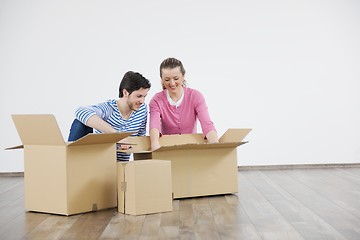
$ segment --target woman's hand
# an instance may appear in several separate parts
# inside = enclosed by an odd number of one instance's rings
[[[152,141],[151,144],[151,151],[155,151],[157,149],[161,147],[159,143],[159,141]]]
[[[208,141],[208,143],[217,143],[219,142],[217,132],[213,130],[209,132],[206,136],[206,137]]]
[[[160,144],[159,142],[160,134],[158,129],[154,128],[150,130],[150,138],[151,146],[151,150],[154,151],[162,146]]]

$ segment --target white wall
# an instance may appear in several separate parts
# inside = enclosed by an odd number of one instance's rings
[[[51,113],[55,115],[66,140],[76,106],[100,102],[110,98],[116,98],[119,81],[127,70],[139,71],[151,80],[153,85],[146,102],[160,89],[158,66],[165,57],[173,56],[182,60],[186,69],[189,86],[200,90],[206,97],[210,112],[220,134],[230,127],[249,127],[254,129],[247,138],[250,142],[238,148],[239,165],[310,164],[333,163],[360,163],[360,157],[360,69],[360,2],[355,0],[289,1],[284,0],[232,1],[187,0],[183,1],[92,1],[0,0],[0,46],[1,148],[19,144],[20,140],[11,118],[12,113]],[[0,150],[0,172],[23,172],[23,150],[10,151]]]

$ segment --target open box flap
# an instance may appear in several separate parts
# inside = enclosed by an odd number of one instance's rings
[[[163,135],[160,139],[160,143],[161,147],[153,152],[166,151],[176,149],[199,149],[214,148],[218,148],[237,147],[248,142],[243,140],[248,134],[252,129],[228,129],[222,136],[219,140],[219,143],[215,143],[211,144],[207,143],[203,138],[203,134],[193,134],[171,135]],[[149,136],[145,136],[141,137],[130,137],[129,140],[132,143],[137,145],[128,150],[118,150],[119,152],[132,153],[151,153],[150,146],[150,140]]]
[[[118,150],[118,152],[131,153],[147,153],[158,152],[174,150],[189,149],[206,149],[225,148],[234,148],[247,143],[249,142],[228,142],[226,143],[200,144],[195,144],[193,143],[189,144],[185,144],[169,146],[163,146],[159,148],[154,151],[138,149],[134,148],[127,150]]]
[[[195,133],[197,134],[181,134],[167,135],[163,135],[159,138],[159,142],[161,146],[168,146],[188,144],[200,144],[204,143],[205,140],[204,139],[203,134]]]
[[[16,146],[5,148],[5,150],[19,149],[23,149],[24,147],[24,145],[20,145]]]
[[[117,152],[128,153],[126,154],[141,153],[152,153],[152,151],[148,150],[144,150],[131,148],[127,150],[117,149]]]
[[[115,133],[91,133],[75,141],[71,142],[68,143],[68,146],[72,146],[87,145],[103,143],[115,143],[135,133],[136,132],[119,132]]]
[[[210,143],[200,144],[187,144],[168,146],[163,146],[155,150],[154,152],[168,151],[170,150],[189,149],[206,149],[225,148],[233,148],[241,145],[246,143],[248,142],[228,142],[226,143],[216,143],[208,144]]]
[[[58,125],[55,118],[52,114],[17,114],[12,116],[12,118],[17,130],[23,145],[65,145],[64,140]]]
[[[220,137],[219,141],[220,143],[233,142],[242,142],[243,140],[248,134],[252,129],[229,129]]]
[[[127,138],[130,143],[131,143],[132,147],[132,148],[128,150],[133,150],[140,151],[144,150],[146,151],[150,149],[150,137],[148,136],[130,136]]]
[[[160,145],[163,146],[183,145],[190,144],[203,144],[205,141],[202,134],[176,134],[172,135],[162,135],[159,139]],[[134,136],[135,137],[130,137],[128,138],[129,142],[135,145],[132,150],[137,151],[144,151],[148,152],[150,148],[150,137],[148,136],[142,136],[138,137]]]

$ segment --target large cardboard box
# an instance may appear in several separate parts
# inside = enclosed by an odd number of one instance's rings
[[[10,148],[7,149],[23,148],[24,152],[25,209],[31,211],[50,213],[64,215],[69,215],[109,208],[117,207],[117,195],[116,142],[130,135],[131,133],[97,134],[90,134],[74,142],[64,142],[61,132],[53,115],[45,114],[34,115],[13,115],[12,117],[23,145]]]
[[[237,193],[238,189],[237,147],[248,142],[242,141],[252,129],[228,129],[219,140],[219,143],[210,144],[204,139],[202,134],[164,135],[160,139],[160,143],[162,147],[154,151],[150,151],[150,136],[130,138],[130,141],[134,144],[129,152],[134,153],[134,160],[151,159],[170,160],[172,171],[172,186],[174,199],[181,198],[222,194]]]
[[[171,166],[171,161],[155,160],[144,160],[142,161],[130,161],[126,163],[122,162],[118,162],[118,212],[133,215],[139,215],[155,213],[172,211],[172,189]]]

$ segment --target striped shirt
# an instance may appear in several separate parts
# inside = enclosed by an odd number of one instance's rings
[[[134,134],[131,136],[144,136],[146,133],[146,128],[148,111],[147,106],[145,103],[141,105],[138,111],[133,111],[128,119],[124,119],[121,115],[117,105],[117,100],[112,99],[105,102],[95,105],[80,107],[76,110],[75,114],[77,119],[86,125],[86,123],[91,116],[97,115],[113,127],[116,131],[123,132],[137,132]],[[123,153],[117,152],[117,160],[129,160],[130,156],[131,155]],[[94,129],[94,133],[100,133],[101,131]]]

